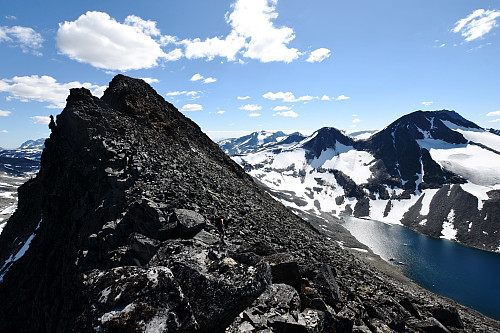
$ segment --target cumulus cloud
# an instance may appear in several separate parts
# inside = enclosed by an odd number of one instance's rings
[[[215,78],[209,77],[207,78],[206,78],[202,81],[206,84],[215,82],[218,80]]]
[[[292,117],[294,118],[299,116],[296,112],[292,111],[286,111],[282,112],[278,112],[272,115],[274,116],[276,115],[286,117]]]
[[[8,133],[8,131],[6,130],[0,130],[0,133]]]
[[[248,105],[241,106],[240,109],[243,110],[250,111],[254,111],[261,110],[262,108],[261,106],[254,104],[246,104]]]
[[[33,119],[32,120],[34,124],[39,124],[48,125],[50,122],[50,117],[46,116],[34,116],[29,118]]]
[[[123,23],[119,23],[105,12],[89,11],[74,21],[61,23],[60,22],[56,37],[56,43],[60,52],[77,61],[90,64],[98,68],[123,71],[153,67],[158,65],[159,61],[163,59],[173,61],[179,59],[183,52],[179,49],[166,53],[160,48],[160,33],[156,26],[156,22],[144,20],[134,15],[128,16]]]
[[[321,62],[325,59],[329,57],[331,53],[329,49],[324,48],[320,48],[311,52],[307,60],[306,61],[311,63],[316,62]]]
[[[492,120],[489,120],[489,122],[494,123],[500,122],[500,119],[496,119]]]
[[[0,110],[0,117],[6,117],[10,115],[12,113],[9,111]]]
[[[493,111],[488,113],[485,115],[488,117],[496,116],[500,116],[500,111]]]
[[[223,114],[227,111],[222,110],[220,110],[216,112],[218,113],[216,114]]]
[[[282,111],[291,110],[291,108],[286,106],[277,106],[272,110],[277,111]]]
[[[199,111],[203,110],[203,109],[202,105],[198,104],[185,104],[181,109],[181,111]]]
[[[428,106],[434,103],[435,102],[429,101],[425,102],[425,101],[420,104],[422,104],[426,106]]]
[[[166,96],[171,97],[181,96],[183,95],[191,98],[192,99],[196,99],[200,97],[201,96],[199,96],[201,92],[199,91],[174,91],[172,92],[168,92],[166,95]]]
[[[358,118],[356,118],[352,120],[352,123],[358,123],[362,121]]]
[[[10,15],[6,15],[5,18],[9,20],[16,20],[16,16]]]
[[[186,58],[207,58],[210,60],[217,56],[227,58],[228,61],[235,61],[238,53],[244,57],[258,60],[262,62],[270,62],[277,61],[289,63],[298,58],[301,53],[295,48],[290,48],[287,46],[295,37],[293,29],[285,26],[280,27],[276,27],[273,21],[279,16],[276,10],[277,0],[237,0],[232,6],[232,12],[226,15],[226,21],[232,28],[231,32],[225,37],[218,37],[208,38],[203,41],[199,39],[181,41],[186,47],[185,52]]]
[[[258,117],[262,115],[259,113],[251,113],[250,112],[249,117]]]
[[[198,73],[196,73],[191,77],[190,81],[198,81],[202,80],[204,84],[216,82],[218,80],[215,78],[210,77],[206,78]]]
[[[10,27],[2,26],[0,29],[0,42],[4,41],[20,47],[24,53],[32,53],[39,56],[43,54],[38,50],[41,48],[44,41],[43,37],[33,29],[28,27],[16,26]]]
[[[195,81],[202,80],[203,78],[203,76],[198,73],[194,74],[191,78],[190,81]]]
[[[263,95],[264,98],[271,100],[275,100],[280,99],[284,102],[291,102],[308,101],[317,98],[312,96],[307,95],[296,98],[293,93],[289,92],[279,92],[275,93],[269,92]]]
[[[321,100],[326,101],[330,101],[331,99],[329,96],[325,95],[324,94],[321,98]]]
[[[336,100],[345,100],[350,99],[350,97],[343,95],[341,95],[337,97]]]
[[[455,23],[455,26],[452,31],[455,33],[460,33],[464,37],[466,41],[471,41],[482,37],[489,32],[494,28],[498,26],[498,22],[500,15],[500,10],[493,10],[477,9],[467,17],[460,20]]]
[[[69,89],[84,87],[90,90],[94,96],[101,97],[107,87],[95,85],[87,82],[83,83],[76,81],[65,83],[58,83],[55,78],[48,76],[43,76],[34,75],[30,76],[14,77],[10,79],[0,79],[0,91],[9,93],[11,98],[26,102],[31,101],[45,102],[50,103],[46,108],[64,108],[66,99],[69,93]]]
[[[147,77],[142,77],[144,78],[139,78],[141,79],[147,83],[150,84],[154,83],[158,83],[159,81],[158,79]]]
[[[250,96],[245,96],[241,97],[243,96],[238,96],[237,99],[240,100],[245,100],[250,98]]]

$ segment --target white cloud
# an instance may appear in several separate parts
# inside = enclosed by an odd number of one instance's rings
[[[485,115],[489,117],[496,116],[500,116],[500,111],[493,111],[488,113]]]
[[[0,110],[0,117],[6,117],[10,115],[12,113],[9,111]]]
[[[321,100],[328,101],[332,100],[331,99],[329,96],[325,95],[324,94],[321,98]]]
[[[249,117],[258,117],[262,115],[259,113],[251,113],[250,112]]]
[[[164,58],[168,61],[176,61],[182,58],[183,54],[182,50],[178,48],[177,48],[164,55]]]
[[[464,37],[466,41],[471,41],[475,39],[483,37],[486,34],[490,32],[493,28],[498,26],[498,19],[500,16],[500,10],[493,10],[477,9],[467,17],[456,22],[454,27],[452,31],[455,33],[460,33]]]
[[[32,76],[13,77],[12,79],[0,79],[0,91],[10,93],[12,98],[25,102],[30,101],[46,102],[50,103],[46,108],[64,108],[66,103],[66,99],[69,94],[69,89],[84,87],[90,90],[94,96],[101,97],[107,86],[100,86],[89,83],[88,82],[82,83],[75,81],[67,83],[59,83],[53,77],[32,75]]]
[[[350,97],[343,95],[341,95],[337,97],[336,100],[345,100],[350,99]]]
[[[282,99],[283,102],[289,102],[308,101],[317,98],[312,96],[307,95],[296,98],[293,93],[289,92],[279,92],[275,93],[269,92],[263,95],[264,98],[272,100]]]
[[[159,81],[158,79],[147,77],[142,77],[144,78],[139,78],[141,79],[147,83],[150,84],[154,83],[158,83]]]
[[[124,23],[125,24],[132,27],[135,30],[139,33],[142,34],[150,36],[159,36],[161,35],[160,31],[156,26],[156,22],[148,20],[144,20],[141,18],[137,16],[133,15],[129,15],[129,16],[125,18]]]
[[[208,77],[209,78],[205,78],[203,82],[206,84],[216,82],[217,80],[216,78]]]
[[[425,102],[425,101],[420,104],[422,104],[426,106],[428,106],[434,103],[435,102],[429,101]]]
[[[286,106],[277,106],[272,110],[277,111],[282,111],[291,110],[291,108]]]
[[[245,100],[250,98],[250,96],[243,96],[245,97],[238,96],[237,99],[240,100]]]
[[[195,74],[191,77],[190,81],[195,81],[202,80],[204,77],[198,73]]]
[[[262,108],[261,106],[254,104],[246,104],[248,105],[241,106],[240,109],[248,111],[254,111],[261,110]]]
[[[56,38],[56,43],[60,52],[77,61],[90,64],[95,67],[104,69],[125,71],[130,70],[155,67],[161,59],[173,61],[179,59],[181,50],[175,50],[167,54],[160,48],[160,42],[152,37],[159,37],[159,31],[156,27],[156,22],[144,20],[134,15],[128,16],[123,24],[110,17],[106,12],[89,11],[82,15],[75,21],[60,23]]]
[[[329,57],[330,57],[331,53],[329,49],[324,48],[320,48],[311,52],[307,60],[306,61],[311,63],[316,62],[321,62],[325,59]]]
[[[10,15],[6,15],[5,18],[9,20],[16,20],[16,16]]]
[[[4,41],[12,43],[19,46],[25,54],[29,52],[39,56],[43,54],[39,50],[42,46],[44,40],[41,35],[31,28],[27,27],[17,26],[10,27],[2,26],[0,29],[0,42]]]
[[[301,53],[295,48],[288,48],[287,44],[295,38],[294,30],[286,26],[276,27],[272,21],[278,17],[276,10],[277,0],[238,0],[231,6],[233,10],[230,14],[226,14],[226,22],[232,27],[232,31],[225,37],[218,37],[208,38],[203,41],[199,39],[181,41],[186,47],[185,54],[188,59],[205,57],[211,60],[216,56],[225,57],[229,61],[235,61],[238,53],[244,57],[258,60],[262,62],[282,61],[288,63],[298,58]]]
[[[362,121],[358,118],[356,118],[352,120],[352,123],[358,123]]]
[[[8,131],[6,130],[0,130],[0,133],[8,133]]]
[[[277,115],[285,117],[292,117],[294,118],[299,116],[296,112],[292,111],[286,111],[282,112],[278,112],[272,115]]]
[[[227,111],[222,110],[220,110],[216,112],[218,113],[216,114],[223,114]]]
[[[196,73],[191,77],[190,81],[198,81],[203,80],[203,83],[208,84],[208,83],[212,83],[217,81],[217,79],[215,78],[210,77],[206,78],[198,73]]]
[[[203,109],[202,105],[196,104],[185,104],[181,109],[181,111],[199,111],[203,110]]]
[[[500,122],[500,119],[493,119],[495,120],[491,120],[488,122],[495,123]]]
[[[39,124],[48,125],[50,122],[50,117],[46,116],[34,116],[29,118],[33,119],[32,120],[34,124]]]
[[[237,53],[245,46],[245,38],[233,31],[222,40],[218,37],[208,38],[204,41],[202,41],[198,38],[191,40],[183,40],[181,43],[185,45],[185,55],[187,59],[207,58],[212,61],[215,56],[224,57],[229,61],[234,61]]]
[[[358,115],[356,114],[352,114],[352,117],[358,117]]]
[[[189,97],[192,99],[196,99],[200,97],[201,96],[199,96],[201,92],[199,91],[175,91],[171,92],[168,92],[165,96],[172,97],[184,95]]]

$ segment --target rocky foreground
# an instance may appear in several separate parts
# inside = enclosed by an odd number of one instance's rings
[[[500,330],[500,323],[406,282],[391,278],[348,253],[264,192],[193,123],[162,98],[145,82],[118,75],[100,100],[85,89],[72,89],[65,109],[57,118],[57,126],[45,144],[39,175],[19,188],[19,207],[0,236],[0,331],[101,332],[400,332],[494,332]],[[216,215],[224,215],[230,222],[225,241],[220,241],[213,222]]]

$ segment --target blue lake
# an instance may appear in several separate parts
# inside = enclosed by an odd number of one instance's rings
[[[487,252],[467,247],[447,240],[430,238],[412,231],[402,226],[386,224],[381,222],[350,217],[345,217],[342,225],[348,229],[354,237],[369,247],[377,254],[385,260],[400,266],[405,275],[423,287],[436,293],[441,294],[497,320],[500,320],[500,254]]]

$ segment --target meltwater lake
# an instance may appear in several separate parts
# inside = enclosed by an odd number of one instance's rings
[[[428,290],[447,297],[476,310],[496,320],[500,320],[500,254],[487,252],[463,246],[451,241],[424,236],[399,225],[392,225],[377,221],[361,219],[345,216],[342,225],[348,229],[354,237],[369,247],[377,254],[385,260],[400,266],[405,275]]]

